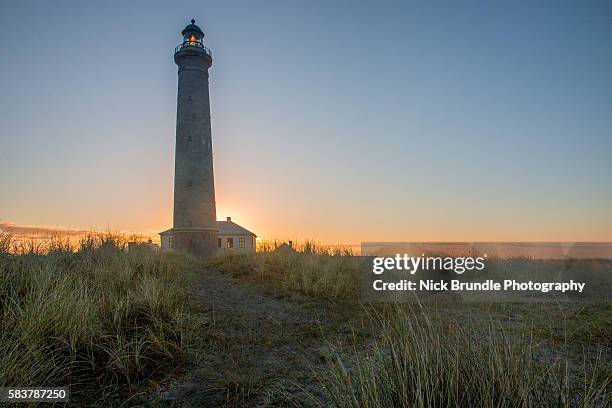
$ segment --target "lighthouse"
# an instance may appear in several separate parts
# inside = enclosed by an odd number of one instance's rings
[[[172,237],[172,246],[175,250],[187,252],[201,256],[209,256],[216,253],[218,230],[216,220],[216,210],[213,165],[211,124],[209,89],[209,69],[212,64],[212,53],[203,43],[204,33],[192,19],[182,32],[183,41],[175,48],[174,60],[178,67],[178,92],[177,101],[174,200]]]

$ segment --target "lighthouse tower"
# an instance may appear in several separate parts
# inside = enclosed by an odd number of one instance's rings
[[[204,32],[192,21],[182,32],[183,40],[175,49],[174,60],[178,67],[178,83],[175,166],[173,227],[172,231],[173,241],[172,247],[176,250],[188,252],[200,256],[209,256],[217,252],[217,231],[213,166],[212,143],[208,72],[212,64],[212,56],[210,50],[203,45]]]

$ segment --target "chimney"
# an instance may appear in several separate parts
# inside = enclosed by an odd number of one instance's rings
[[[229,222],[231,222],[231,217],[226,217],[226,221]]]
[[[288,245],[292,248],[293,248],[293,243],[290,239],[290,241],[288,241]]]

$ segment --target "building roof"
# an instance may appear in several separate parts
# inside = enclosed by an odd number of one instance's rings
[[[251,235],[255,237],[257,235],[243,227],[231,221],[231,217],[230,219],[229,216],[227,221],[217,221],[218,235]],[[159,235],[172,235],[172,228],[159,233]]]
[[[217,221],[217,226],[219,231],[219,235],[251,235],[256,237],[256,234],[255,234],[241,226],[235,223],[230,220],[226,221]]]
[[[192,34],[196,36],[197,39],[201,39],[205,36],[203,32],[200,28],[200,27],[195,24],[195,19],[191,19],[191,24],[187,25],[183,31],[181,33],[185,38],[189,38]]]

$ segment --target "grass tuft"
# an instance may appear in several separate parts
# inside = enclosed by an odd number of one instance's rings
[[[355,342],[351,353],[335,350],[328,369],[319,375],[319,381],[326,391],[330,402],[335,406],[350,407],[483,407],[602,407],[609,406],[612,381],[605,367],[606,361],[600,353],[594,362],[585,360],[583,367],[573,367],[569,360],[556,353],[554,357],[527,332],[511,336],[498,321],[491,320],[485,332],[474,332],[469,322],[450,323],[434,316],[421,307],[395,306],[395,312],[385,316],[375,313],[369,316],[373,325],[377,327],[378,336],[372,343],[364,346]],[[581,377],[583,381],[577,382],[576,377]]]
[[[262,252],[254,254],[239,254],[219,256],[209,261],[211,267],[230,273],[235,277],[246,278],[263,282],[272,282],[275,286],[288,290],[299,292],[309,296],[338,300],[355,298],[358,293],[359,284],[358,265],[357,257],[332,250],[326,251],[309,246],[305,246],[304,251],[278,252]]]
[[[66,384],[87,384],[111,392],[119,386],[130,385],[178,363],[187,347],[186,303],[189,297],[189,284],[195,260],[183,255],[144,251],[126,252],[126,239],[111,234],[86,236],[75,246],[60,239],[51,240],[45,247],[25,242],[15,243],[9,235],[0,234],[0,351],[0,386],[62,386]]]

